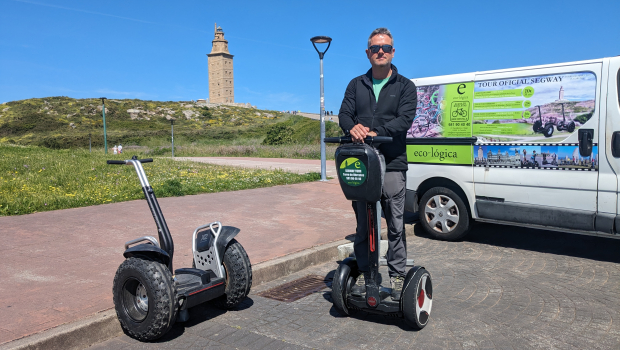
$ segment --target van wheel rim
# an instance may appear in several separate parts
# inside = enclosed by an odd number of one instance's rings
[[[430,198],[425,205],[424,214],[426,221],[433,230],[440,233],[449,233],[457,227],[459,222],[459,211],[457,205],[450,197],[443,195],[437,195]]]

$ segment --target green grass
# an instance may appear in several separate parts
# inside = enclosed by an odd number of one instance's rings
[[[107,165],[105,159],[124,159],[136,153],[140,159],[146,156],[141,152],[126,152],[122,155],[105,154],[101,151],[89,152],[83,149],[65,150],[52,150],[40,147],[5,145],[0,145],[0,216],[18,215],[44,211],[79,207],[138,199],[144,198],[134,167],[118,165]],[[317,173],[300,175],[277,170],[246,169],[191,162],[181,162],[166,158],[155,158],[154,163],[147,163],[143,166],[157,197],[163,197],[238,190],[318,180],[321,176]]]

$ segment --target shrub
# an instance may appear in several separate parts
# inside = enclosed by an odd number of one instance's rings
[[[293,128],[283,123],[279,123],[272,126],[269,130],[262,144],[265,145],[282,145],[289,144],[293,143],[292,135],[294,131]]]

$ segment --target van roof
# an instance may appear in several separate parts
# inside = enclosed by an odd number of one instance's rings
[[[476,74],[486,74],[510,72],[516,72],[525,70],[549,68],[567,66],[578,65],[592,63],[598,63],[603,62],[604,58],[596,59],[550,64],[531,66],[500,69],[495,70],[481,71],[449,75],[415,78],[411,79],[417,85],[428,85],[428,84],[432,78],[434,84],[441,84],[451,82],[460,82],[473,81]]]

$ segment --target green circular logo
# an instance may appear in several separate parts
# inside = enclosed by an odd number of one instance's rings
[[[367,176],[367,171],[365,165],[359,159],[354,157],[351,157],[344,160],[340,165],[339,173],[341,180],[345,183],[350,186],[358,186],[362,185],[365,181]]]
[[[529,100],[525,100],[523,103],[523,107],[526,108],[532,107],[531,106],[531,101]]]
[[[530,86],[526,86],[528,87],[523,88],[522,92],[522,96],[526,98],[531,98],[534,94],[534,88]]]
[[[525,119],[527,119],[531,117],[531,112],[527,111],[524,111],[523,114],[522,118],[523,117]]]

